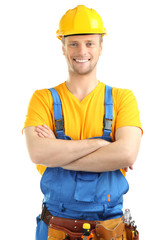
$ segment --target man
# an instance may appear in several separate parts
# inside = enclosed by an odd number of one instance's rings
[[[57,37],[62,41],[62,49],[68,65],[68,70],[69,76],[67,81],[49,90],[47,89],[39,90],[34,93],[29,104],[28,111],[24,127],[24,132],[26,139],[27,146],[31,159],[37,166],[38,171],[42,174],[41,189],[44,195],[43,208],[42,214],[37,219],[36,240],[55,239],[81,239],[83,223],[90,223],[94,238],[113,239],[127,239],[127,232],[124,228],[124,224],[122,220],[123,195],[128,191],[128,184],[125,177],[125,172],[134,165],[139,149],[142,131],[136,99],[131,91],[124,89],[111,88],[98,80],[96,76],[97,64],[99,58],[102,52],[103,42],[103,37],[106,33],[102,20],[96,11],[81,5],[73,9],[68,11],[61,19],[57,33]]]

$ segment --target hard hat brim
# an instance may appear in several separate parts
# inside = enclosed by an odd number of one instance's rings
[[[62,40],[62,37],[66,37],[80,35],[99,35],[106,36],[107,34],[106,30],[105,32],[99,33],[80,33],[72,34],[68,34],[62,35],[64,34],[60,35],[62,34],[57,34],[57,38],[60,40]]]

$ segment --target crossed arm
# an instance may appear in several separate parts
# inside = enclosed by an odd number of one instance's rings
[[[140,144],[141,136],[141,129],[134,127],[122,127],[117,130],[115,136],[115,142],[111,143],[101,139],[96,139],[74,140],[70,141],[57,139],[51,129],[45,125],[41,126],[33,127],[28,127],[24,129],[28,151],[30,155],[31,160],[36,164],[40,164],[49,167],[61,167],[65,169],[79,171],[85,171],[98,172],[111,171],[123,168],[127,171],[129,166],[132,170],[132,166],[136,160]]]

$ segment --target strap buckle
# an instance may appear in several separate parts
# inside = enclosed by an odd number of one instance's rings
[[[64,130],[64,120],[62,119],[58,120],[55,120],[56,131]]]
[[[110,119],[105,119],[104,117],[104,130],[110,130],[111,132],[112,128],[112,122],[114,122]]]

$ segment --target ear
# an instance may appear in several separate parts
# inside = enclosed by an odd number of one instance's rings
[[[65,47],[63,43],[62,44],[62,50],[64,56],[65,54]]]
[[[103,49],[103,40],[100,45],[100,56],[101,56]]]

